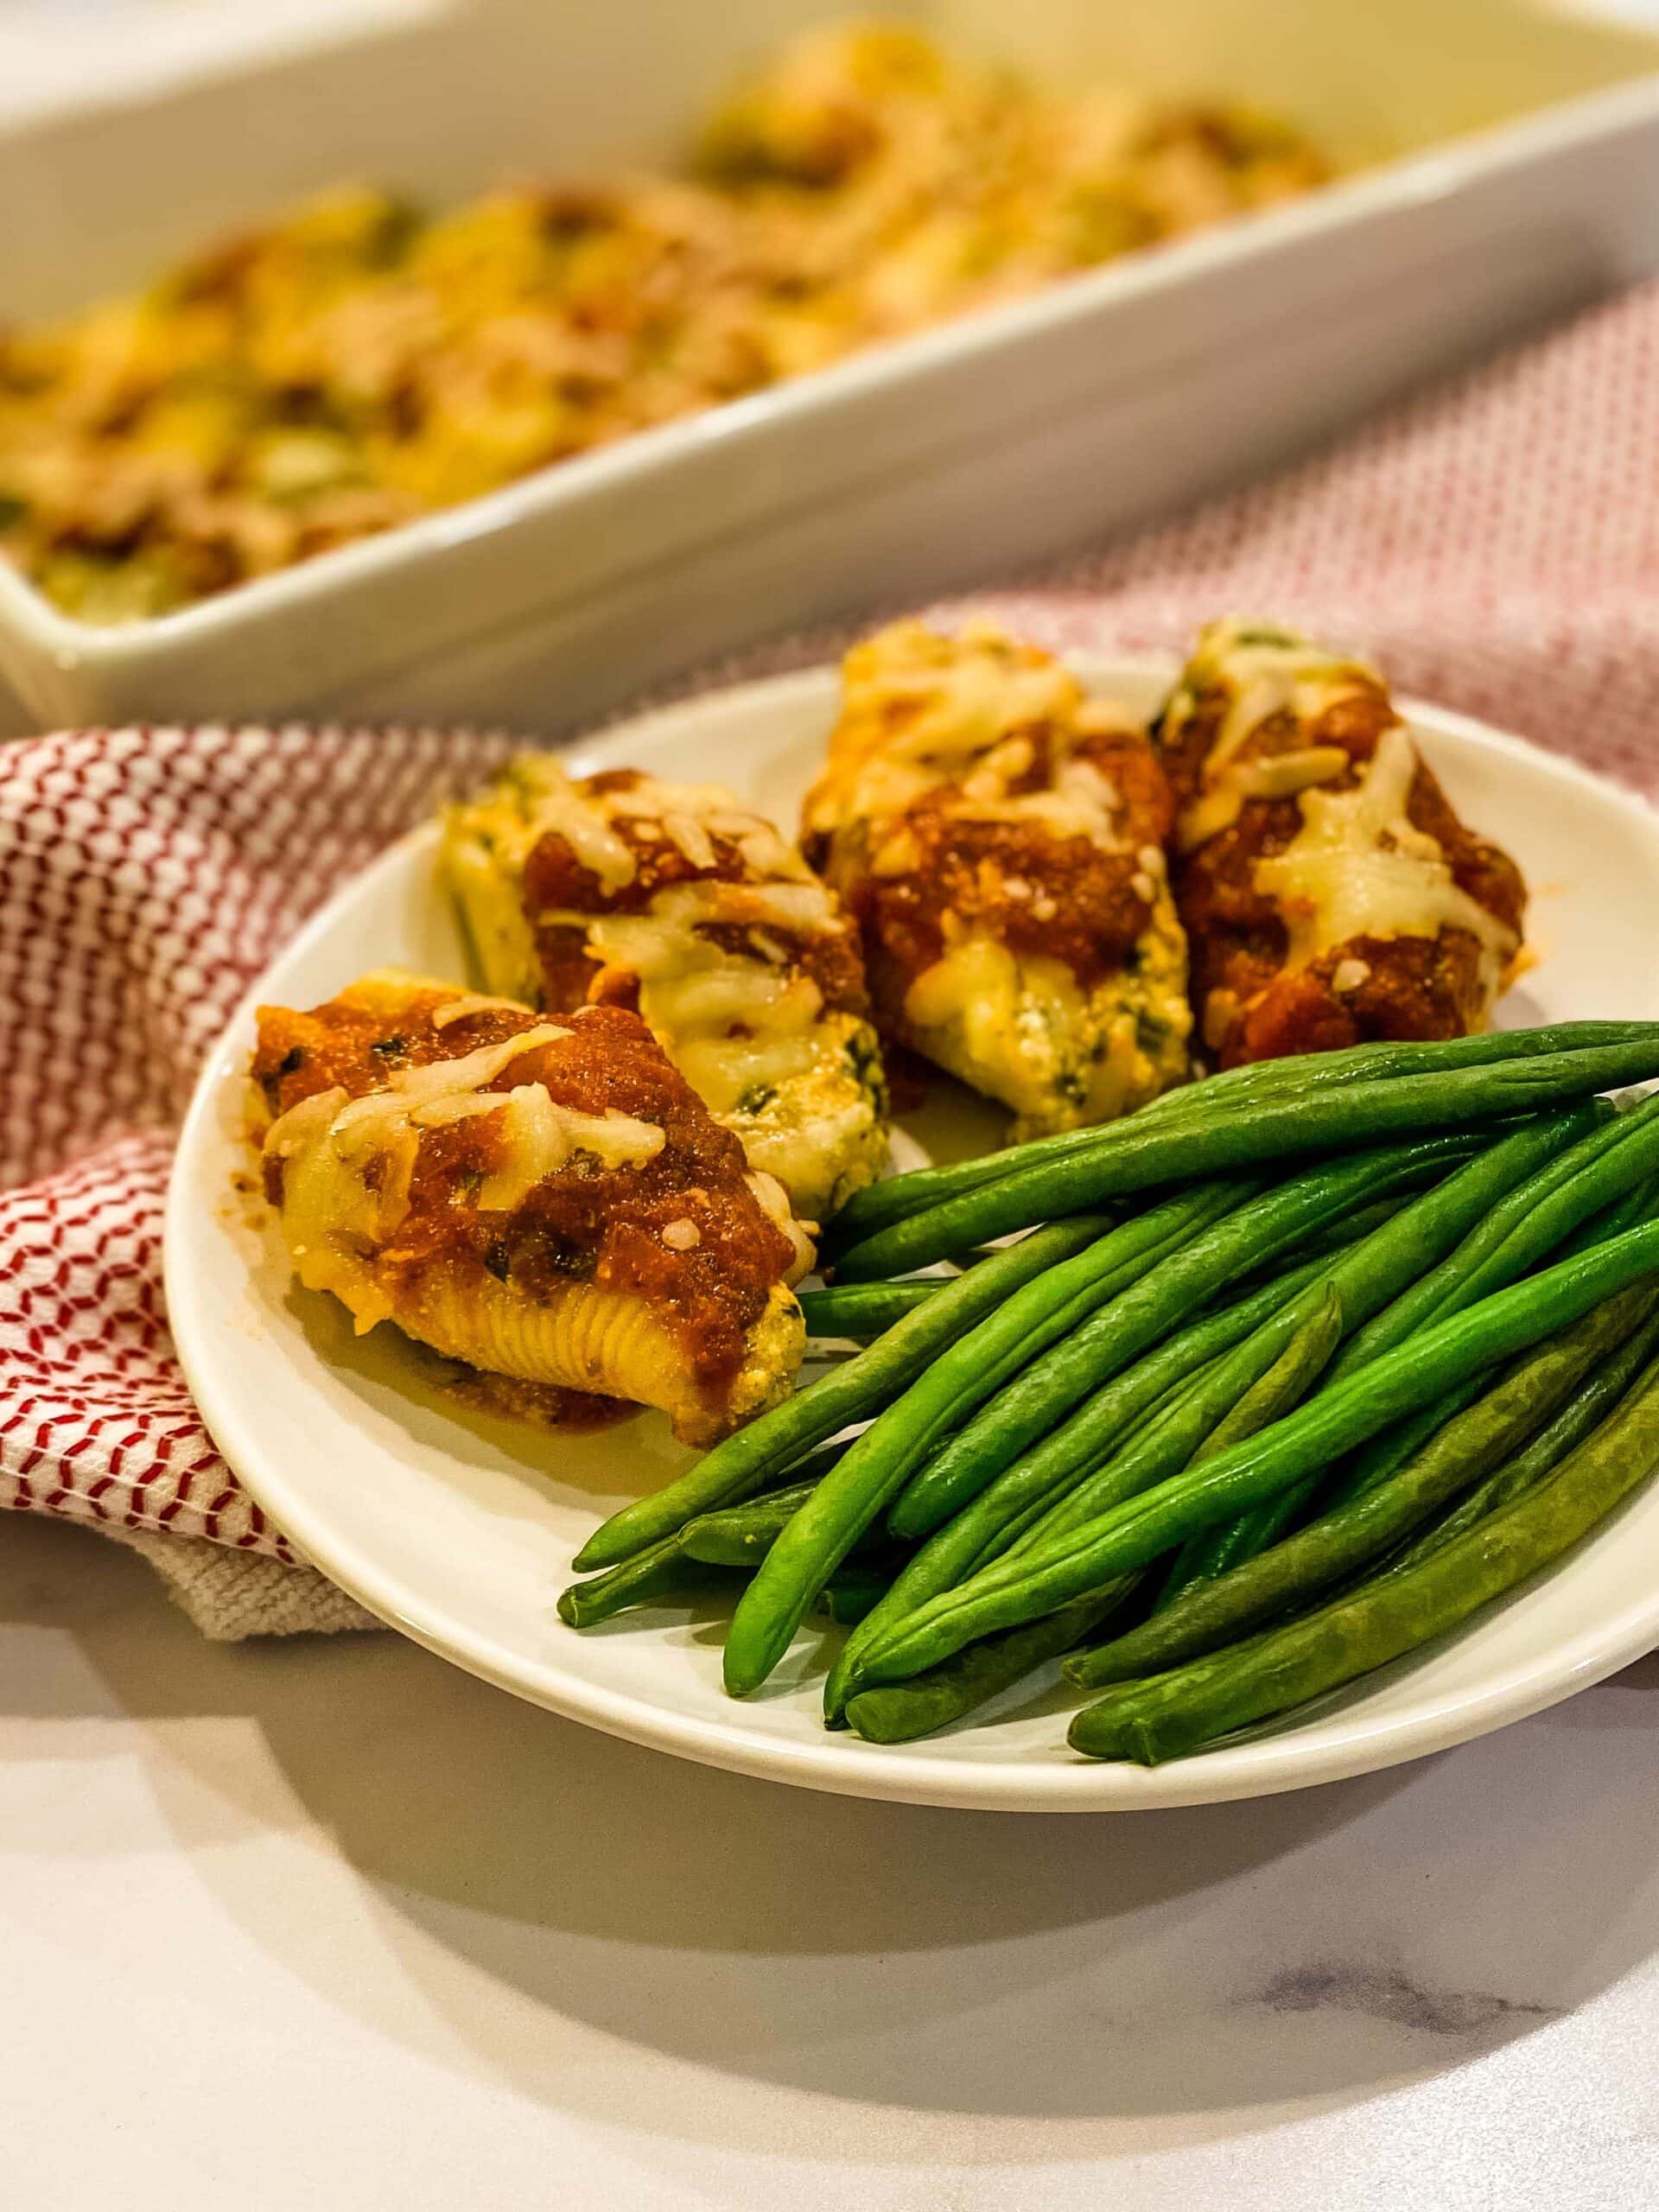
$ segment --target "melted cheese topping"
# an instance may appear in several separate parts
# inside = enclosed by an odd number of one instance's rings
[[[496,787],[476,803],[451,810],[452,834],[480,840],[520,872],[531,850],[545,836],[560,837],[609,897],[636,880],[638,855],[618,826],[625,823],[639,842],[671,842],[694,869],[710,870],[717,862],[711,832],[734,842],[754,873],[797,881],[810,879],[804,862],[766,820],[741,807],[730,791],[719,785],[675,784],[645,776],[629,788],[594,790],[592,780],[577,782],[550,756],[528,753],[512,763]]]
[[[435,1009],[431,1017],[434,1028],[441,1032],[458,1021],[478,1013],[504,1010],[517,1013],[523,1011],[522,1002],[505,998],[482,994],[462,994]]]
[[[525,1052],[573,1033],[561,1026],[543,1023],[457,1058],[397,1071],[381,1090],[352,1101],[340,1087],[301,1102],[274,1122],[264,1139],[264,1154],[283,1162],[283,1217],[301,1279],[310,1288],[337,1290],[353,1308],[360,1332],[391,1312],[374,1284],[365,1258],[393,1237],[406,1215],[421,1132],[480,1115],[497,1116],[500,1163],[476,1194],[480,1211],[510,1211],[579,1151],[594,1154],[607,1166],[641,1166],[663,1149],[664,1130],[613,1110],[597,1117],[555,1103],[543,1083],[518,1085],[505,1094],[484,1089]]]
[[[1101,737],[1145,739],[1142,723],[1111,702],[1087,699],[1077,679],[1050,655],[982,623],[946,637],[917,622],[899,622],[867,639],[843,663],[843,702],[823,772],[805,804],[808,828],[830,842],[831,880],[841,887],[925,876],[925,858],[940,822],[965,844],[970,825],[990,823],[1015,832],[980,861],[979,880],[988,893],[1040,926],[1058,916],[1062,871],[1068,880],[1080,842],[1133,864],[1132,887],[1150,908],[1131,962],[1085,988],[1069,963],[1042,954],[1015,953],[993,917],[939,913],[940,955],[918,974],[913,958],[893,955],[906,980],[899,1035],[963,1081],[1014,1109],[1017,1139],[1111,1117],[1184,1075],[1191,1016],[1185,1000],[1185,944],[1169,893],[1163,852],[1128,833],[1127,808]]]
[[[873,1172],[881,1144],[879,1078],[872,1076],[876,1039],[860,1015],[830,1006],[806,969],[817,937],[857,942],[853,925],[797,848],[725,788],[643,779],[620,789],[572,785],[557,762],[533,754],[515,762],[486,794],[448,814],[443,859],[490,987],[534,1001],[547,989],[543,929],[573,931],[601,974],[590,995],[632,1000],[663,1047],[713,1114],[733,1128],[754,1164],[784,1175],[806,1212],[820,1212]],[[526,870],[541,837],[568,831],[571,792],[593,818],[623,834],[634,855],[632,896],[578,893],[568,906],[525,907]],[[671,846],[696,877],[662,886],[646,900],[640,876],[660,872]]]
[[[610,1109],[600,1117],[555,1103],[544,1084],[517,1085],[508,1093],[466,1094],[436,1100],[410,1116],[416,1128],[431,1128],[486,1115],[499,1115],[496,1134],[505,1162],[481,1185],[476,1201],[480,1211],[507,1211],[515,1209],[543,1179],[562,1169],[577,1151],[593,1154],[607,1168],[642,1166],[661,1150],[665,1135],[659,1128]]]
[[[606,893],[611,894],[634,880],[638,865],[632,848],[613,829],[612,817],[625,810],[613,806],[609,810],[571,780],[554,762],[537,763],[532,788],[520,784],[529,801],[518,856],[521,865],[529,850],[545,835],[559,836],[581,865],[595,876]]]
[[[700,870],[712,870],[716,863],[715,851],[709,832],[693,814],[677,810],[665,812],[661,818],[664,833],[677,848],[690,866]]]
[[[818,1047],[811,1032],[823,1012],[823,995],[810,977],[772,963],[729,951],[701,932],[712,923],[772,923],[792,930],[839,927],[830,896],[822,885],[736,885],[703,881],[669,886],[639,914],[556,912],[540,918],[583,929],[589,957],[638,978],[639,1014],[666,1045],[694,1089],[717,1116],[732,1112],[744,1094],[758,1084],[774,1084],[810,1070]]]
[[[1339,701],[1357,696],[1387,696],[1382,678],[1368,663],[1337,656],[1304,637],[1233,616],[1205,626],[1164,715],[1166,743],[1175,744],[1197,708],[1199,694],[1220,688],[1229,702],[1201,766],[1199,792],[1178,824],[1178,842],[1190,851],[1236,821],[1244,804],[1252,798],[1283,798],[1341,773],[1349,763],[1342,748],[1313,746],[1247,765],[1237,757],[1265,723],[1287,713],[1299,727],[1311,728]]]
[[[1255,863],[1255,887],[1279,906],[1289,937],[1288,968],[1302,968],[1355,938],[1434,937],[1445,927],[1467,931],[1482,948],[1482,983],[1489,997],[1496,993],[1503,962],[1516,950],[1515,934],[1458,885],[1436,840],[1411,825],[1405,811],[1418,760],[1406,728],[1397,724],[1383,734],[1363,780],[1349,791],[1308,790],[1300,798],[1303,827],[1283,853]]]
[[[789,1240],[793,1254],[784,1280],[791,1288],[810,1271],[817,1260],[815,1246],[802,1224],[795,1218],[786,1191],[776,1178],[762,1169],[749,1172],[745,1181],[764,1211]]]
[[[1350,766],[1350,755],[1340,747],[1309,747],[1255,760],[1233,763],[1182,811],[1176,833],[1180,850],[1190,851],[1236,822],[1245,804],[1253,799],[1277,800],[1299,794],[1314,784],[1336,779]]]
[[[875,877],[899,878],[915,872],[921,867],[921,849],[914,833],[908,826],[902,824],[883,838],[874,849],[869,863],[870,874]]]
[[[1012,650],[993,628],[975,625],[965,627],[958,641],[962,650],[940,657],[925,648],[906,661],[891,655],[884,664],[861,663],[858,652],[848,656],[848,705],[853,712],[868,702],[861,695],[868,682],[884,714],[897,725],[883,749],[886,756],[946,774],[959,771],[1003,743],[1012,731],[1072,715],[1083,699],[1077,680],[1048,656]]]
[[[874,874],[901,875],[918,864],[900,818],[921,798],[950,785],[942,802],[950,817],[966,821],[1042,823],[1056,838],[1084,837],[1107,850],[1117,850],[1118,794],[1097,766],[1071,751],[1078,737],[1134,726],[1119,709],[1086,698],[1076,677],[1040,649],[1016,643],[987,623],[969,624],[956,637],[941,636],[918,622],[902,622],[881,631],[849,654],[843,665],[843,703],[823,777],[808,798],[805,820],[812,831],[828,836],[855,823],[889,826],[887,836],[873,838]],[[1048,737],[1054,765],[1045,789],[1015,792],[1039,758],[1034,732]]]
[[[1366,662],[1338,656],[1303,636],[1236,616],[1209,624],[1202,631],[1183,679],[1184,692],[1197,685],[1225,684],[1231,699],[1211,748],[1211,758],[1217,775],[1264,721],[1287,709],[1300,721],[1313,721],[1338,699],[1356,690],[1379,691],[1384,689],[1382,675]]]
[[[1109,779],[1090,760],[1075,759],[1062,762],[1051,789],[1021,793],[982,802],[973,799],[954,804],[949,810],[954,819],[1039,823],[1057,839],[1082,837],[1108,851],[1124,849],[1114,827],[1122,803]]]

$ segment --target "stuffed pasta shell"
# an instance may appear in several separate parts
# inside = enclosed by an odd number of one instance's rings
[[[340,1298],[363,1333],[382,1321],[484,1373],[658,1407],[686,1442],[709,1442],[785,1394],[802,1356],[804,1327],[791,1287],[811,1255],[777,1182],[753,1169],[630,1011],[602,1006],[552,1022],[522,1007],[394,971],[381,971],[309,1012],[261,1007],[251,1096],[267,1193],[302,1283]]]
[[[879,1028],[1012,1109],[1015,1140],[1113,1118],[1185,1077],[1189,1027],[1185,940],[1166,882],[1164,845],[1172,809],[1165,779],[1145,734],[1122,709],[1086,697],[1077,679],[1046,653],[980,624],[948,637],[909,620],[877,632],[846,657],[842,707],[823,772],[804,804],[803,848],[858,918]]]
[[[1221,1065],[1382,1039],[1445,1039],[1484,1028],[1521,945],[1527,893],[1513,860],[1465,826],[1418,752],[1377,671],[1281,628],[1232,619],[1206,627],[1160,721],[1159,744],[1178,804],[1172,879],[1191,949],[1194,997],[1205,1046]]]
[[[447,812],[443,861],[488,987],[558,1014],[588,1003],[622,1004],[638,1012],[715,1117],[739,1136],[753,1165],[782,1182],[801,1218],[822,1221],[880,1171],[887,1153],[887,1103],[877,1039],[869,1020],[857,932],[836,899],[772,826],[719,786],[673,785],[626,769],[574,781],[552,758],[525,754],[477,799]]]

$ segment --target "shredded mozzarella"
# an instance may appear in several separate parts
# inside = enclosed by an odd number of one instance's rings
[[[715,849],[707,830],[692,813],[676,810],[665,813],[661,819],[664,832],[692,868],[709,871],[717,864]]]
[[[1231,617],[1207,626],[1201,635],[1188,673],[1220,679],[1229,686],[1232,696],[1205,763],[1207,773],[1217,779],[1263,722],[1287,709],[1299,722],[1313,722],[1338,699],[1357,690],[1382,690],[1383,679],[1366,663],[1340,657],[1294,632],[1277,631],[1244,618]]]
[[[284,1163],[284,1212],[297,1202],[314,1224],[310,1242],[344,1236],[378,1247],[394,1236],[405,1217],[420,1133],[479,1116],[499,1116],[501,1164],[480,1189],[480,1210],[510,1211],[545,1177],[560,1170],[577,1151],[593,1154],[608,1166],[642,1166],[661,1150],[666,1137],[662,1128],[612,1110],[599,1117],[556,1104],[543,1083],[518,1085],[506,1093],[485,1089],[524,1053],[573,1033],[560,1025],[543,1023],[462,1057],[397,1071],[382,1090],[352,1101],[339,1089],[301,1103],[271,1126],[264,1150]]]
[[[969,625],[955,639],[935,634],[918,623],[900,623],[879,633],[849,656],[843,669],[845,698],[825,773],[807,802],[811,830],[829,836],[858,824],[869,825],[870,873],[884,877],[908,874],[922,865],[916,839],[904,818],[918,801],[931,795],[950,820],[1039,826],[1055,839],[1084,838],[1108,852],[1122,849],[1116,829],[1122,803],[1109,776],[1077,747],[1084,737],[1136,728],[1121,708],[1086,699],[1076,676],[1037,648],[1017,645],[988,625]],[[1017,789],[1041,768],[1039,788]]]
[[[525,1010],[520,1002],[505,998],[480,994],[464,994],[434,1010],[431,1018],[434,1029],[441,1032],[455,1022],[481,1012],[501,1011],[521,1014]]]
[[[1183,811],[1178,827],[1178,842],[1182,851],[1191,851],[1237,820],[1246,802],[1254,799],[1276,800],[1295,796],[1315,784],[1332,780],[1347,771],[1351,757],[1339,747],[1306,747],[1249,762],[1235,762]]]
[[[1310,788],[1300,798],[1303,827],[1283,853],[1255,863],[1255,887],[1278,904],[1289,935],[1288,966],[1303,968],[1331,950],[1357,938],[1435,937],[1446,927],[1467,931],[1482,950],[1482,983],[1489,996],[1496,993],[1503,963],[1516,950],[1516,934],[1458,886],[1436,841],[1410,823],[1405,813],[1418,761],[1406,728],[1397,724],[1384,733],[1363,780],[1351,790],[1334,793]]]
[[[783,1231],[791,1245],[792,1257],[784,1280],[791,1287],[812,1269],[817,1255],[810,1232],[816,1230],[817,1224],[804,1224],[795,1219],[786,1192],[775,1177],[762,1170],[753,1170],[745,1177],[748,1187],[765,1213]]]
[[[613,812],[581,788],[555,762],[539,761],[525,824],[530,846],[549,835],[556,835],[564,842],[579,864],[595,876],[608,896],[632,881],[637,872],[636,858],[628,842],[618,834],[609,817]]]
[[[810,977],[782,965],[728,951],[701,932],[709,922],[766,922],[791,930],[840,927],[827,892],[818,884],[754,886],[700,882],[673,885],[657,893],[643,914],[555,914],[542,918],[583,927],[589,957],[638,978],[639,1014],[654,1033],[665,1039],[678,1065],[713,1112],[728,1115],[755,1086],[773,1086],[810,1068],[818,1046],[811,1033],[824,1010],[822,992]]]

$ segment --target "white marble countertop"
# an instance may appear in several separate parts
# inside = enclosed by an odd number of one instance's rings
[[[8,2204],[68,2212],[565,2207],[894,2212],[1471,2212],[1488,2207],[1632,2212],[1659,2201],[1659,1659],[1499,1737],[1390,1774],[1255,1804],[1116,1818],[982,1815],[858,1803],[738,1779],[627,1747],[515,1703],[389,1634],[254,1648],[208,1646],[171,1610],[143,1564],[82,1530],[8,1516],[0,1526],[0,2085]]]
[[[1659,2202],[1659,1658],[1497,1738],[1388,1775],[1252,1805],[1113,1819],[979,1815],[856,1803],[741,1780],[636,1751],[514,1703],[391,1635],[228,1649],[201,1643],[138,1560],[80,1531],[6,1516],[0,1532],[0,2199],[20,2212],[487,2211],[542,2205],[632,2212],[1635,2212]],[[42,105],[123,75],[129,46],[159,67],[150,10],[49,15],[37,2],[0,13],[0,110]],[[235,27],[214,9],[164,11],[175,41],[251,33],[253,4]]]

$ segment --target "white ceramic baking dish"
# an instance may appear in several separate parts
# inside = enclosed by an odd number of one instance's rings
[[[603,707],[695,658],[895,594],[944,589],[1056,551],[1268,463],[1414,378],[1659,264],[1659,38],[1543,0],[898,0],[892,11],[1045,72],[1231,93],[1294,112],[1373,165],[1321,194],[543,473],[518,485],[154,622],[105,631],[65,620],[12,573],[0,574],[0,671],[35,723],[310,713],[504,720],[550,730]],[[0,303],[16,315],[60,309],[135,279],[207,234],[322,183],[356,175],[448,198],[505,176],[673,158],[682,133],[741,61],[830,12],[824,0],[474,0],[422,9],[362,32],[0,135]]]

